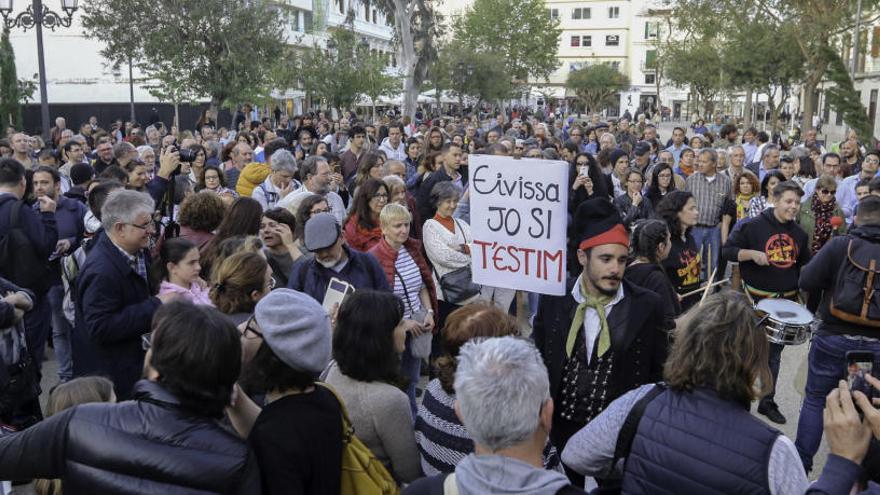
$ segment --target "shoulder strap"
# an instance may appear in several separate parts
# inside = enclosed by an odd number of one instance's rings
[[[462,236],[465,242],[465,244],[469,244],[469,243],[465,234],[464,229],[462,229],[457,219],[453,218],[453,220],[459,230],[461,230]]]
[[[342,415],[344,440],[347,444],[354,433],[354,429],[348,415],[345,403],[332,386],[324,382],[315,382],[315,385],[323,388],[331,393],[339,403]]]
[[[630,453],[631,447],[638,428],[638,426],[648,404],[667,389],[666,383],[658,382],[641,398],[637,401],[627,416],[618,436],[612,464],[612,470],[621,459],[626,459]]]
[[[407,287],[402,277],[396,268],[397,267],[393,267],[394,273],[400,281],[402,285],[407,303],[411,313],[413,313],[413,309]],[[392,289],[393,291],[393,286]]]

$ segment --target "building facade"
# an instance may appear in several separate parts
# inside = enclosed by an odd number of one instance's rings
[[[128,66],[115,71],[100,54],[103,44],[99,41],[85,38],[81,22],[81,10],[74,14],[72,26],[54,31],[44,30],[43,34],[48,96],[52,116],[64,114],[64,109],[83,105],[107,109],[109,118],[127,118],[130,98]],[[326,42],[328,32],[344,24],[349,8],[353,14],[353,25],[357,36],[367,41],[373,51],[389,54],[389,62],[396,65],[396,52],[393,41],[393,24],[367,0],[280,0],[286,5],[285,28],[286,42],[303,49]],[[17,28],[9,33],[16,59],[18,78],[36,80],[38,71],[35,30],[23,31]],[[138,119],[156,106],[163,117],[172,111],[150,94],[145,86],[149,83],[135,66],[131,74]],[[275,91],[276,104],[292,114],[302,112],[305,94],[295,88]],[[38,89],[25,110],[25,128],[40,127],[31,121],[40,115],[32,109],[41,100]],[[60,10],[56,0],[43,0],[49,9]],[[13,14],[17,14],[22,2],[16,2],[18,9]]]

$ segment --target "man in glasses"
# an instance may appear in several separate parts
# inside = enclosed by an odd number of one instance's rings
[[[114,382],[116,393],[121,400],[129,399],[134,383],[140,378],[144,354],[140,344],[140,336],[148,331],[153,314],[161,304],[177,297],[168,293],[154,298],[148,271],[151,262],[148,250],[151,235],[155,228],[152,218],[155,203],[148,195],[131,190],[119,190],[110,194],[102,209],[103,234],[99,234],[80,271],[77,283],[79,289],[76,300],[76,323],[73,333],[72,346],[75,376],[94,374],[107,376]]]
[[[863,159],[859,173],[854,174],[840,181],[836,198],[842,209],[846,218],[847,225],[853,222],[854,211],[858,201],[858,197],[856,189],[858,184],[865,179],[869,181],[876,176],[880,167],[880,152],[875,150],[867,153]]]

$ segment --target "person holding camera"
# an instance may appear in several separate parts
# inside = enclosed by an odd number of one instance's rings
[[[799,283],[801,289],[821,297],[818,313],[821,323],[812,341],[809,353],[805,398],[799,416],[796,445],[806,470],[811,471],[813,458],[819,447],[823,431],[823,416],[822,409],[825,398],[847,374],[847,352],[867,352],[880,357],[880,334],[875,317],[880,318],[880,310],[876,295],[863,307],[863,287],[867,272],[862,272],[857,266],[868,267],[873,260],[880,259],[880,197],[869,195],[858,202],[858,215],[849,234],[831,238],[802,271]],[[867,310],[865,319],[859,318],[863,309]],[[854,287],[846,284],[851,279]]]
[[[820,476],[806,491],[804,495],[829,495],[855,493],[853,488],[863,476],[864,470],[862,466],[863,461],[872,462],[868,453],[873,438],[880,438],[880,412],[871,403],[870,398],[861,391],[851,391],[845,380],[840,380],[825,399],[825,408],[823,412],[823,424],[827,437],[830,453]],[[859,495],[880,495],[880,485],[872,481],[865,487],[857,487]],[[867,373],[864,379],[875,389],[880,391],[880,381]],[[860,412],[864,417],[864,421],[859,417]]]

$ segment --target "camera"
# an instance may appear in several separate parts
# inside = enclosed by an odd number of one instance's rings
[[[197,152],[194,150],[186,148],[182,149],[176,146],[176,150],[179,154],[179,161],[186,163],[191,163],[195,161],[197,157]]]

